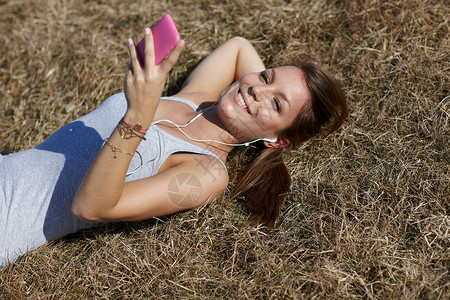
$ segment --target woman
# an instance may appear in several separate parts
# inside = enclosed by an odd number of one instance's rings
[[[167,98],[160,99],[167,75],[185,46],[182,40],[162,63],[154,67],[153,37],[148,27],[145,31],[145,67],[139,64],[133,40],[128,41],[132,67],[126,72],[125,93],[112,96],[91,113],[63,127],[36,148],[0,157],[0,217],[0,262],[2,266],[46,242],[105,221],[142,220],[200,206],[212,200],[225,190],[229,180],[225,165],[226,158],[234,146],[255,143],[260,151],[237,187],[234,196],[244,196],[248,202],[255,221],[273,224],[278,215],[283,194],[289,190],[290,178],[280,156],[283,151],[294,148],[319,133],[330,133],[341,125],[347,114],[346,102],[337,82],[311,63],[299,63],[300,67],[286,66],[265,70],[264,64],[250,43],[242,38],[233,38],[215,50],[191,73],[179,93]],[[28,173],[24,174],[23,165]]]

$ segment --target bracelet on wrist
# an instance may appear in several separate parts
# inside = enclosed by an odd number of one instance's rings
[[[123,139],[129,139],[135,137],[137,137],[143,140],[146,140],[145,135],[145,131],[149,130],[147,129],[142,129],[141,125],[139,123],[135,125],[125,122],[122,118],[117,127],[120,135]]]
[[[141,124],[139,123],[138,123],[135,125],[131,124],[127,122],[126,122],[122,117],[121,122],[124,124],[135,129],[137,131],[143,131],[145,132],[149,129],[146,129],[142,128]]]
[[[111,149],[114,154],[114,158],[116,159],[117,157],[117,152],[128,155],[133,156],[134,154],[134,152],[129,152],[125,151],[114,145],[110,143],[109,139],[106,139],[106,143]]]

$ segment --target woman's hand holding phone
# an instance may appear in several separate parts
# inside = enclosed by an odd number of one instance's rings
[[[163,91],[168,73],[176,62],[184,47],[184,41],[180,40],[176,45],[174,49],[170,51],[166,58],[157,65],[155,63],[156,56],[155,53],[154,40],[152,32],[148,27],[144,31],[144,43],[145,47],[144,56],[146,62],[142,67],[139,61],[137,48],[131,38],[128,42],[128,47],[131,58],[131,62],[132,68],[128,69],[125,82],[125,93],[128,105],[127,112],[125,116],[125,121],[135,124],[139,123],[143,126],[149,127],[159,103],[160,98]]]

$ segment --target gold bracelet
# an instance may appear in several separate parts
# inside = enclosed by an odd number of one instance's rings
[[[120,136],[124,139],[129,139],[135,137],[141,138],[142,140],[146,140],[145,135],[145,133],[140,131],[141,127],[140,124],[137,125],[133,127],[130,124],[126,123],[122,120],[121,120],[118,125],[118,129]]]
[[[134,155],[134,152],[127,152],[113,145],[109,142],[109,139],[106,139],[106,143],[111,149],[114,154],[114,158],[117,158],[117,152],[121,152],[120,153],[132,156]]]

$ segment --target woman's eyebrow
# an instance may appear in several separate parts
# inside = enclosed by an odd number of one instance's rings
[[[291,103],[290,102],[283,91],[280,92],[280,94],[283,101],[284,99],[284,102],[287,102],[288,106],[289,109],[291,107]],[[276,77],[276,73],[275,69],[270,69],[271,73],[271,83],[273,83],[274,82]]]

